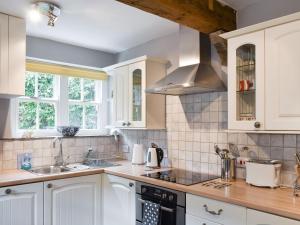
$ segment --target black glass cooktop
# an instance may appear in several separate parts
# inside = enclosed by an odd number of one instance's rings
[[[179,184],[186,185],[190,185],[200,183],[219,178],[219,176],[202,173],[200,173],[184,170],[177,169],[173,169],[169,170],[160,172],[148,172],[147,174],[141,175],[150,178],[162,180]]]

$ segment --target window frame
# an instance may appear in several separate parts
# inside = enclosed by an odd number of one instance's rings
[[[10,107],[11,115],[12,120],[11,121],[12,132],[14,137],[22,137],[28,135],[32,131],[31,135],[35,137],[39,137],[56,136],[61,135],[56,131],[57,126],[69,125],[69,116],[68,109],[70,101],[68,97],[68,76],[64,76],[53,74],[55,78],[54,85],[54,96],[50,99],[46,98],[32,97],[23,96],[18,98],[13,99]],[[19,103],[24,101],[38,102],[53,103],[56,111],[55,120],[55,125],[56,125],[54,129],[39,129],[39,123],[36,124],[36,129],[32,130],[19,129],[18,125],[19,121]],[[107,117],[108,119],[107,112],[108,107],[105,100],[107,96],[108,82],[107,80],[95,80],[95,100],[90,104],[98,106],[97,115],[97,129],[82,129],[78,132],[77,136],[84,136],[107,135],[108,133],[105,128],[108,124]],[[62,65],[73,66],[81,68],[94,69],[100,69],[93,67],[89,67],[60,62],[28,58],[38,61],[58,64]],[[89,105],[90,102],[81,101],[82,104]],[[36,121],[39,122],[38,111]],[[37,93],[37,84],[35,88],[35,93]],[[83,111],[83,117],[85,116]],[[84,117],[83,120],[84,123]]]

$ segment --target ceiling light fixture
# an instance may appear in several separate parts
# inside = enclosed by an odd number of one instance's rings
[[[31,10],[29,15],[31,20],[35,22],[39,20],[41,15],[47,16],[48,18],[48,26],[54,27],[52,26],[54,26],[57,19],[60,14],[61,9],[60,8],[59,6],[55,4],[50,2],[39,1],[32,4],[32,10]]]

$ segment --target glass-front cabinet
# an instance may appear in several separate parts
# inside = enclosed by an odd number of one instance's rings
[[[146,61],[141,61],[143,62],[139,62],[129,65],[129,124],[130,122],[133,127],[144,127],[145,125],[145,94],[144,89],[145,91],[145,75]]]
[[[260,31],[253,33],[236,37],[228,40],[228,106],[228,115],[229,119],[228,128],[234,130],[261,130],[264,126],[264,31]]]
[[[112,126],[124,129],[131,129],[135,128],[146,129],[165,129],[166,125],[165,116],[165,95],[145,94],[145,89],[149,86],[153,85],[156,81],[162,79],[166,74],[166,67],[167,61],[163,60],[153,59],[145,56],[114,65],[113,68],[106,68],[111,80],[112,91],[111,96],[112,97],[110,110],[111,112],[110,116]]]

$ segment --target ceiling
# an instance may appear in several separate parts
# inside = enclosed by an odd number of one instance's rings
[[[55,0],[54,2],[60,5],[62,10],[61,14],[53,28],[46,25],[48,20],[35,23],[27,19],[27,34],[33,36],[40,37],[62,42],[85,47],[93,49],[102,50],[115,53],[120,52],[146,42],[178,31],[178,24],[151,14],[146,13],[142,11],[112,0]],[[8,1],[0,1],[0,10],[1,12],[26,18],[28,18],[28,13],[32,1],[28,0],[10,0]]]

